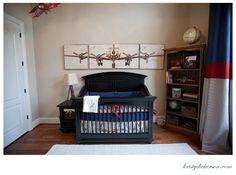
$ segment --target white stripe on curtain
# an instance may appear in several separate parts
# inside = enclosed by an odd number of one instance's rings
[[[230,109],[230,86],[231,80],[227,79],[216,79],[210,78],[212,79],[204,78],[204,84],[202,98],[201,114],[199,130],[202,142],[202,150],[205,152],[215,154],[231,154],[231,149],[228,142],[229,131]]]

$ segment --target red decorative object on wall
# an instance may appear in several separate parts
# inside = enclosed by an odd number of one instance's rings
[[[50,10],[51,9],[58,7],[58,5],[61,3],[39,3],[28,13],[34,13],[34,17],[38,17],[43,13],[47,14]]]

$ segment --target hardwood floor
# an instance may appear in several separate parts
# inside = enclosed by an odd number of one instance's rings
[[[14,142],[4,149],[4,154],[7,155],[13,154],[14,155],[26,155],[30,154],[37,155],[46,154],[49,149],[55,144],[75,144],[76,142],[75,136],[75,132],[64,132],[64,133],[59,130],[59,124],[41,124],[35,128],[31,131],[27,133]],[[168,130],[159,126],[155,124],[154,129],[154,139],[152,143],[153,144],[176,143],[187,143],[199,154],[204,154],[200,148],[200,143],[198,138],[183,135],[174,131]]]

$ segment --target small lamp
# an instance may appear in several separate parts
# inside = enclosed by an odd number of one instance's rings
[[[68,85],[69,87],[67,98],[67,100],[69,100],[69,96],[71,93],[71,97],[75,97],[74,91],[73,89],[73,85],[78,84],[78,81],[76,73],[72,73],[68,74],[64,74],[64,85]]]

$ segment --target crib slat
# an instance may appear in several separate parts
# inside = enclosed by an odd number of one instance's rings
[[[93,133],[93,125],[91,112],[90,114],[89,112],[90,120],[91,133]]]
[[[103,119],[105,116],[105,105],[103,105],[102,108],[102,112],[101,116],[99,120],[99,128],[101,134],[103,131],[102,129]]]
[[[90,132],[92,135],[93,131],[93,126],[92,113],[89,113],[89,117],[90,121],[89,119],[90,127]]]
[[[113,131],[113,119],[111,114],[109,112],[108,116],[110,121],[110,132],[112,135]]]
[[[118,124],[117,116],[115,116],[116,121],[115,119],[116,122],[115,123],[116,133],[118,133],[118,128],[117,130]],[[116,110],[115,107],[114,110]]]
[[[142,133],[141,127],[142,129],[141,125],[142,127],[141,123],[142,119],[141,121],[142,117],[141,119],[142,115],[142,111],[140,106],[139,108],[139,112],[140,110],[139,117],[139,132]]]
[[[136,133],[136,113],[135,109],[136,111],[136,106],[134,106],[133,111],[133,115],[134,127],[134,131],[132,132]]]
[[[83,117],[83,129],[84,127],[83,131],[84,130],[83,134],[87,133],[86,132],[86,125],[85,121],[86,121]],[[83,113],[81,111],[81,118],[80,118],[82,121],[82,117]]]
[[[95,118],[95,132],[97,135],[98,131],[98,127],[97,127],[99,119],[99,113],[95,113],[97,114],[94,114]]]
[[[124,133],[126,133],[126,106],[124,106],[123,111],[123,117],[124,129]]]
[[[89,118],[88,114],[86,118],[87,120],[87,133],[89,133]]]
[[[94,133],[93,122],[94,121],[93,118],[93,114],[92,113],[88,114],[90,115],[91,121],[91,133]]]
[[[145,125],[146,121],[146,108],[144,106],[144,123],[143,121],[144,125],[144,132],[146,132],[146,123]]]
[[[130,127],[130,132],[131,134],[133,130],[132,119],[132,106],[130,106],[130,125],[131,129]]]
[[[138,128],[139,130],[138,125],[140,113],[138,105],[136,108],[137,112],[136,110],[136,133],[140,132],[139,131]]]
[[[121,129],[121,118],[118,119],[120,128],[120,134],[122,132]],[[118,111],[119,113],[121,116],[121,111],[120,107]]]
[[[106,119],[106,115],[103,114],[102,116],[103,118],[103,133],[106,133],[106,129],[105,124],[106,120],[104,119]]]
[[[99,122],[100,122],[100,133],[103,133],[104,131],[103,127],[104,123],[104,121],[103,123],[105,116],[106,118],[106,112],[105,111],[106,107],[107,106],[103,105],[101,118]]]
[[[135,114],[135,118],[136,128],[136,134],[138,132],[137,128],[138,118],[138,108],[139,107],[135,106],[135,112],[136,110]]]
[[[108,129],[108,133],[109,135],[111,131],[110,130],[110,117],[108,116],[108,112],[107,114],[107,126],[108,124],[107,129]]]
[[[146,123],[148,124],[146,126],[145,124],[147,131],[148,134],[150,128],[149,125],[149,115],[148,117],[149,113],[149,109],[147,108],[146,107],[147,112],[146,113],[146,119],[148,119]]]
[[[108,116],[111,120],[111,133],[113,133],[113,119],[111,114],[109,113],[107,114]],[[109,112],[110,112],[110,111],[109,110]],[[109,117],[109,115],[110,115],[110,116]]]
[[[94,112],[93,117],[94,115],[95,126],[94,124],[95,128],[95,133],[97,133],[97,117],[98,117]]]
[[[95,116],[96,118],[95,113],[92,114],[93,118],[93,130],[95,134],[96,132],[96,126],[95,128],[96,123],[96,119]]]
[[[129,106],[127,104],[127,126],[128,124],[127,128],[127,130],[128,128],[127,133],[129,133]]]
[[[97,124],[97,128],[99,135],[101,132],[100,126],[101,124],[100,125],[101,115],[103,108],[102,106],[99,106],[99,111]]]
[[[82,118],[81,118],[80,119],[80,133],[83,133],[84,129],[83,124],[84,126],[84,122],[82,122]],[[81,114],[80,116],[81,117]],[[82,130],[82,128],[83,128],[83,129]]]
[[[135,111],[135,106],[132,106],[132,133],[135,133],[135,122],[134,124],[135,120],[135,114],[134,109]]]
[[[148,110],[149,112],[148,108],[146,108],[147,110],[146,115],[146,119],[148,119],[146,123],[147,123],[146,127],[147,131],[148,134],[150,128],[149,127],[149,116],[148,118],[149,114]]]
[[[131,117],[132,125],[132,129],[131,133],[134,133],[133,122],[133,106],[131,106]]]

